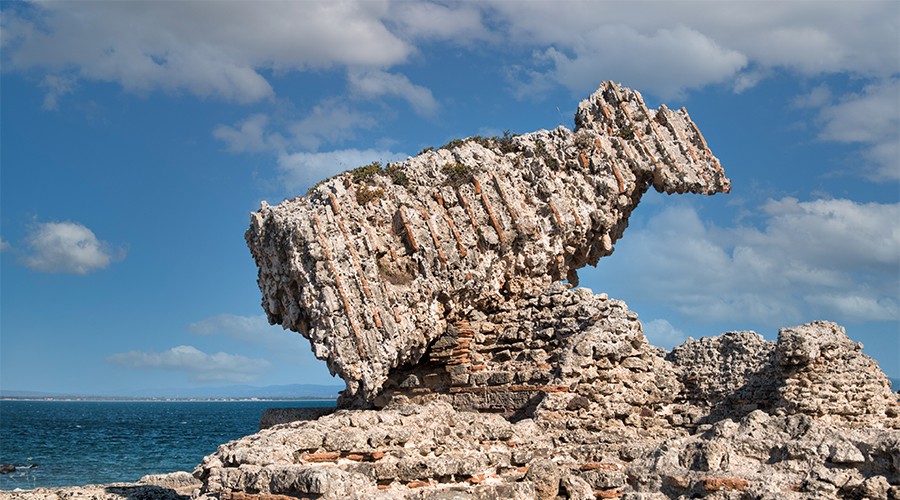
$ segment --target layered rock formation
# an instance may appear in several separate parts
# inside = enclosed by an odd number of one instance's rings
[[[625,323],[614,321],[606,327],[590,327],[578,334],[558,363],[563,368],[547,382],[561,389],[544,394],[528,414],[514,419],[498,413],[458,410],[447,397],[401,396],[382,410],[341,410],[316,420],[282,424],[220,447],[194,473],[205,482],[205,492],[224,498],[245,498],[245,493],[289,495],[310,498],[623,498],[628,499],[669,498],[900,498],[900,403],[877,366],[834,323],[818,322],[781,330],[778,342],[769,342],[752,332],[732,332],[713,339],[691,340],[667,354],[647,345],[639,331],[616,333],[626,323],[639,324],[624,313]],[[594,300],[624,310],[623,303],[595,296]],[[591,296],[585,290],[572,291],[572,295]]]
[[[303,197],[255,212],[246,238],[260,269],[259,283],[269,320],[307,336],[315,353],[348,383],[338,411],[317,419],[277,425],[221,447],[194,471],[203,482],[202,495],[232,500],[306,498],[721,498],[900,498],[900,406],[883,373],[835,323],[817,322],[782,330],[776,343],[749,331],[690,341],[668,353],[647,343],[637,316],[622,302],[574,286],[577,269],[611,253],[641,195],[651,186],[666,192],[728,192],[729,182],[685,111],[647,110],[638,93],[608,83],[579,106],[574,133],[562,128],[511,137],[458,141],[394,165],[363,167],[324,182]]]
[[[562,127],[509,138],[459,141],[381,169],[376,165],[360,168],[319,184],[309,195],[271,207],[265,204],[253,217],[246,238],[259,269],[259,283],[269,320],[308,337],[316,355],[348,384],[342,402],[365,408],[376,398],[394,368],[417,365],[434,341],[455,327],[461,332],[475,315],[505,308],[522,297],[538,297],[551,283],[564,279],[577,285],[576,270],[609,254],[627,226],[627,218],[649,186],[668,193],[727,193],[731,184],[686,111],[647,110],[639,93],[609,83],[579,105],[574,133]]]

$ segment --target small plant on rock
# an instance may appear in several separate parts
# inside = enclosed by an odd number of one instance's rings
[[[354,183],[361,184],[368,184],[373,180],[374,176],[382,171],[382,163],[375,161],[367,165],[354,169],[350,171],[351,177]]]
[[[356,200],[359,205],[362,206],[372,201],[382,197],[384,193],[383,189],[379,188],[374,189],[366,186],[360,186],[356,191]]]
[[[463,184],[469,182],[473,179],[473,175],[472,168],[459,162],[447,163],[442,166],[442,169],[447,176],[447,183],[455,187],[458,187]]]
[[[384,173],[388,175],[391,180],[395,185],[399,185],[404,187],[408,186],[409,182],[409,178],[404,170],[400,168],[399,164],[393,163],[387,166],[383,171]]]

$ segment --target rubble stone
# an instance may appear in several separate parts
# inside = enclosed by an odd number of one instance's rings
[[[259,283],[268,320],[300,333],[311,340],[315,354],[348,384],[340,402],[347,407],[371,407],[394,370],[418,365],[434,347],[446,351],[446,364],[476,364],[468,346],[477,332],[464,327],[482,315],[510,309],[517,300],[538,297],[550,284],[565,279],[577,285],[577,269],[611,254],[640,198],[651,186],[662,192],[711,194],[730,191],[730,182],[685,110],[647,109],[639,93],[608,82],[577,107],[574,132],[559,126],[502,140],[477,138],[449,144],[379,170],[377,165],[362,167],[323,182],[305,196],[254,212],[246,239],[259,268]],[[477,382],[510,383],[509,376],[496,373],[474,377]],[[448,333],[457,343],[445,346],[434,342]],[[465,373],[457,370],[453,380],[463,382]],[[432,385],[446,385],[448,379],[432,379]],[[500,336],[518,348],[511,335]],[[574,324],[578,316],[561,318]]]
[[[255,212],[246,238],[259,267],[259,284],[268,318],[309,338],[315,354],[348,383],[336,412],[315,419],[279,424],[221,446],[193,471],[203,484],[200,497],[232,498],[237,494],[318,498],[624,498],[795,499],[890,497],[900,490],[900,403],[883,372],[837,324],[819,321],[781,330],[775,343],[753,332],[730,332],[718,337],[691,340],[667,353],[648,344],[637,316],[623,302],[577,287],[577,269],[611,253],[640,197],[650,186],[669,193],[726,193],[731,185],[686,111],[647,110],[638,92],[607,84],[579,106],[574,133],[562,128],[509,138],[459,141],[382,169],[372,166],[345,173],[314,188],[309,195]]]

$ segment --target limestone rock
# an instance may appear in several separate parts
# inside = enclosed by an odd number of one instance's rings
[[[621,301],[577,287],[577,269],[611,253],[642,193],[651,187],[670,193],[726,193],[731,186],[686,111],[648,110],[637,93],[608,83],[579,106],[574,133],[563,128],[498,139],[473,138],[390,165],[363,167],[323,182],[306,196],[255,212],[245,238],[258,265],[263,304],[270,320],[309,338],[315,354],[348,383],[336,412],[315,419],[279,424],[220,447],[193,471],[203,483],[201,496],[226,500],[284,500],[290,498],[624,498],[900,498],[900,403],[883,372],[837,324],[818,321],[782,330],[774,343],[753,332],[730,332],[715,338],[692,339],[668,353],[647,344],[638,316]]]
[[[328,407],[301,408],[293,407],[291,408],[267,408],[261,417],[259,426],[260,430],[271,427],[278,424],[301,420],[314,420],[324,415],[331,413],[335,409]]]
[[[620,320],[599,320],[568,336],[575,341],[561,346],[559,369],[551,383],[568,384],[569,391],[541,393],[531,414],[458,410],[459,401],[443,393],[398,392],[381,410],[341,410],[321,418],[278,425],[220,447],[194,471],[204,484],[203,495],[240,491],[293,496],[316,495],[320,498],[554,498],[584,498],[587,492],[598,498],[672,498],[698,496],[706,498],[883,498],[900,493],[900,432],[890,413],[898,408],[896,394],[885,392],[850,417],[820,414],[819,408],[831,408],[831,391],[810,383],[808,406],[786,404],[780,389],[796,375],[794,363],[787,372],[778,361],[798,345],[828,345],[804,366],[829,367],[828,360],[843,359],[853,366],[870,366],[870,372],[858,372],[861,395],[882,383],[883,376],[834,323],[818,322],[782,330],[784,342],[770,343],[751,332],[730,333],[716,338],[689,341],[666,358],[645,344],[637,323],[623,305],[604,296],[558,289],[571,305],[616,304]],[[847,373],[833,366],[806,378],[828,388]],[[740,393],[776,398],[772,401],[737,404]],[[702,374],[704,383],[678,384],[692,371]],[[847,400],[857,400],[852,387],[845,387]],[[709,411],[720,403],[729,411]],[[758,374],[770,376],[767,387]],[[647,372],[660,375],[655,379],[645,379]]]
[[[136,500],[140,499],[153,500],[188,500],[198,492],[202,483],[187,472],[180,471],[172,473],[148,475],[141,478],[137,483],[119,483],[65,487],[38,488],[31,490],[0,491],[0,500]]]
[[[757,409],[793,414],[805,414],[851,427],[878,426],[900,429],[900,408],[897,404],[897,395],[891,392],[889,380],[872,359],[861,352],[862,345],[849,340],[842,326],[829,322],[817,321],[804,325],[780,330],[777,343],[769,342],[753,332],[730,332],[719,337],[691,340],[673,350],[667,357],[678,369],[685,388],[680,399],[700,409],[707,421],[717,421],[723,418],[739,418]]]
[[[368,407],[379,394],[393,369],[417,365],[432,343],[456,323],[470,321],[472,312],[506,308],[510,301],[540,295],[551,283],[564,279],[577,284],[577,269],[611,254],[632,210],[649,187],[669,193],[713,193],[730,191],[730,183],[686,111],[647,110],[639,93],[609,83],[579,105],[574,132],[561,127],[500,140],[480,139],[460,141],[379,170],[377,166],[363,167],[323,182],[305,196],[254,212],[246,239],[259,268],[259,285],[269,320],[310,338],[315,354],[348,384],[341,402],[346,406]]]

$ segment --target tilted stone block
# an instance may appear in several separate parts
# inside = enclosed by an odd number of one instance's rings
[[[730,191],[730,183],[687,111],[648,110],[639,93],[608,82],[578,106],[574,132],[562,127],[501,139],[474,138],[380,168],[372,166],[341,174],[318,185],[305,196],[254,212],[246,238],[260,271],[258,280],[269,321],[309,337],[315,354],[346,382],[342,405],[369,406],[394,368],[419,364],[431,344],[454,324],[468,320],[472,312],[498,310],[521,297],[538,297],[551,283],[565,279],[576,285],[578,269],[612,253],[642,195],[652,186],[660,192],[711,194]],[[472,364],[474,353],[462,348],[451,352],[446,364]]]

